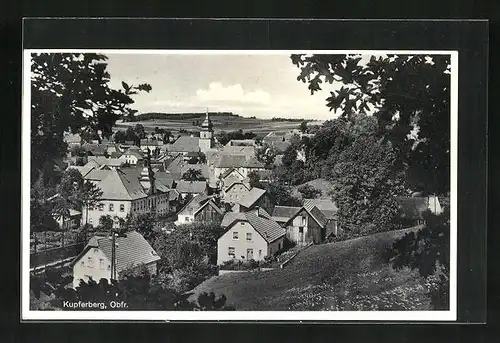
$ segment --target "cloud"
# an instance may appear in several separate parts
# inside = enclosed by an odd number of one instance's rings
[[[200,89],[196,91],[197,99],[204,102],[211,102],[215,101],[222,102],[235,102],[246,103],[261,104],[265,105],[271,103],[271,95],[267,92],[260,90],[245,92],[240,84],[232,85],[225,87],[219,82],[213,82],[209,84],[208,89]]]

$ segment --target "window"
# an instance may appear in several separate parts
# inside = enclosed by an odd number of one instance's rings
[[[259,249],[259,258],[262,257],[262,250]]]
[[[99,259],[99,263],[100,269],[104,269],[104,259]]]
[[[107,270],[110,271],[111,270],[111,266],[109,263],[107,266]]]
[[[233,234],[233,239],[236,240],[239,238],[238,232],[234,231]]]
[[[125,211],[125,207],[124,204],[120,204],[120,212],[124,212]]]
[[[251,241],[252,239],[252,233],[246,233],[246,239],[247,241]]]
[[[303,229],[303,227],[299,227],[299,234],[303,234],[304,227]]]
[[[188,222],[189,222],[189,217],[185,217],[185,221]]]
[[[80,264],[83,268],[84,265],[84,261],[81,261]]]
[[[89,256],[88,259],[88,267],[93,268],[93,262],[92,257]]]
[[[89,218],[89,223],[92,224],[93,220],[92,222],[92,218]]]
[[[233,247],[229,247],[228,250],[228,255],[233,258],[235,258],[235,248]]]
[[[254,249],[250,248],[248,249],[247,250],[247,260],[249,260],[253,259],[253,250]]]
[[[99,211],[103,211],[104,209],[104,203],[103,205],[102,203],[98,205],[99,209]]]
[[[109,206],[109,210],[110,212],[114,211],[114,204],[110,203]]]
[[[306,217],[301,217],[302,225],[305,226],[306,224]]]
[[[240,225],[244,225],[244,222],[240,222]]]

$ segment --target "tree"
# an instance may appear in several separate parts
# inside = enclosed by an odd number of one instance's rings
[[[259,173],[255,171],[251,171],[248,175],[249,183],[250,187],[264,188],[264,187],[260,181],[260,177]]]
[[[84,180],[81,174],[78,170],[70,168],[62,173],[62,177],[56,187],[57,196],[55,198],[55,213],[60,216],[62,225],[61,230],[62,232],[61,241],[63,248],[65,244],[64,239],[64,235],[66,228],[66,219],[70,217],[70,210],[80,210],[82,202],[81,197],[81,191],[83,187]]]
[[[189,168],[182,176],[182,180],[189,181],[201,181],[205,180],[202,174],[201,170],[197,169]]]
[[[203,152],[200,152],[198,156],[198,162],[202,164],[206,164],[207,161],[206,156]]]
[[[144,126],[141,124],[136,124],[135,128],[134,130],[137,135],[139,138],[140,139],[144,139],[146,136],[146,134]]]
[[[260,162],[264,164],[265,169],[270,169],[274,163],[277,153],[276,149],[271,146],[267,144],[263,144],[262,147],[258,148],[256,152],[256,157]]]
[[[126,221],[125,226],[128,232],[134,230],[141,234],[149,243],[153,240],[156,233],[155,228],[157,224],[157,219],[154,213],[142,213],[144,214],[139,214],[133,217],[129,217]]]
[[[122,85],[123,89],[114,89],[109,86],[110,76],[107,70],[106,55],[91,53],[36,53],[32,55],[31,74],[31,153],[32,179],[36,179],[39,172],[45,170],[45,177],[51,177],[55,160],[63,157],[66,153],[67,145],[63,140],[63,134],[68,131],[81,134],[83,139],[85,135],[94,134],[100,129],[105,137],[110,137],[112,133],[112,128],[116,120],[130,115],[133,111],[130,107],[134,102],[131,97],[141,91],[150,92],[151,86],[147,84],[140,84],[136,86],[130,86],[123,81]]]
[[[289,189],[285,186],[278,183],[269,183],[267,187],[267,191],[272,203],[276,205],[283,206],[302,206],[299,200],[291,195]]]
[[[85,209],[85,224],[89,223],[88,222],[88,214],[89,208],[97,207],[101,199],[103,193],[100,188],[95,185],[94,183],[90,182],[84,182],[81,191],[81,200]]]
[[[164,130],[163,137],[163,142],[164,144],[168,144],[170,141],[170,137],[173,137],[172,133],[170,132],[172,131],[167,130],[165,132]]]
[[[315,188],[308,184],[306,184],[298,188],[299,193],[301,193],[302,197],[303,198],[308,199],[312,199],[316,198],[321,195],[322,195],[322,191]]]
[[[99,226],[100,232],[101,230],[103,234],[109,234],[113,228],[114,224],[114,222],[113,218],[109,215],[104,215],[99,218]]]
[[[86,157],[87,155],[87,151],[81,146],[75,146],[71,148],[70,152],[71,156],[76,157]]]
[[[388,249],[385,256],[395,269],[400,269],[406,267],[417,270],[421,276],[425,278],[431,286],[429,290],[432,302],[436,309],[449,309],[449,262],[450,236],[449,209],[445,209],[443,213],[439,215],[435,215],[428,211],[423,214],[426,224],[424,228],[416,232],[411,232],[407,233],[400,239],[394,242],[392,246]]]
[[[378,121],[379,128],[383,136],[391,142],[399,162],[398,168],[406,168],[411,171],[412,178],[407,178],[407,183],[412,187],[427,193],[444,193],[449,190],[450,158],[450,57],[446,55],[401,55],[371,56],[370,61],[362,61],[362,55],[302,55],[291,55],[292,63],[299,67],[301,71],[297,79],[309,84],[311,94],[322,89],[320,84],[341,84],[340,88],[330,92],[331,96],[326,99],[330,110],[340,110],[341,116],[349,120],[355,115],[373,112]]]
[[[303,133],[307,133],[308,132],[308,128],[307,121],[302,121],[299,126],[299,130]]]
[[[114,135],[114,142],[117,143],[125,143],[125,142],[127,139],[127,132],[122,130],[118,130]]]

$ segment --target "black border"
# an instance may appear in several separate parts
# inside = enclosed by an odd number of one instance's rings
[[[250,20],[208,19],[176,19],[172,20],[146,19],[38,19],[24,19],[23,48],[163,49],[270,49],[274,50],[287,49],[298,50],[302,49],[433,50],[459,50],[459,127],[458,192],[458,322],[479,323],[485,322],[486,300],[486,183],[487,125],[488,21],[469,21],[345,20],[341,21],[325,20],[279,20],[257,19]]]

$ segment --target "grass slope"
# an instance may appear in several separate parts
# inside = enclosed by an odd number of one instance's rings
[[[387,232],[335,243],[313,246],[299,254],[295,260],[285,268],[271,271],[228,274],[211,278],[194,289],[195,296],[201,292],[211,292],[226,295],[229,304],[233,304],[237,310],[430,310],[431,306],[423,279],[416,272],[408,270],[395,271],[383,260],[383,252],[394,240],[410,230],[417,230],[414,228],[403,230]]]

